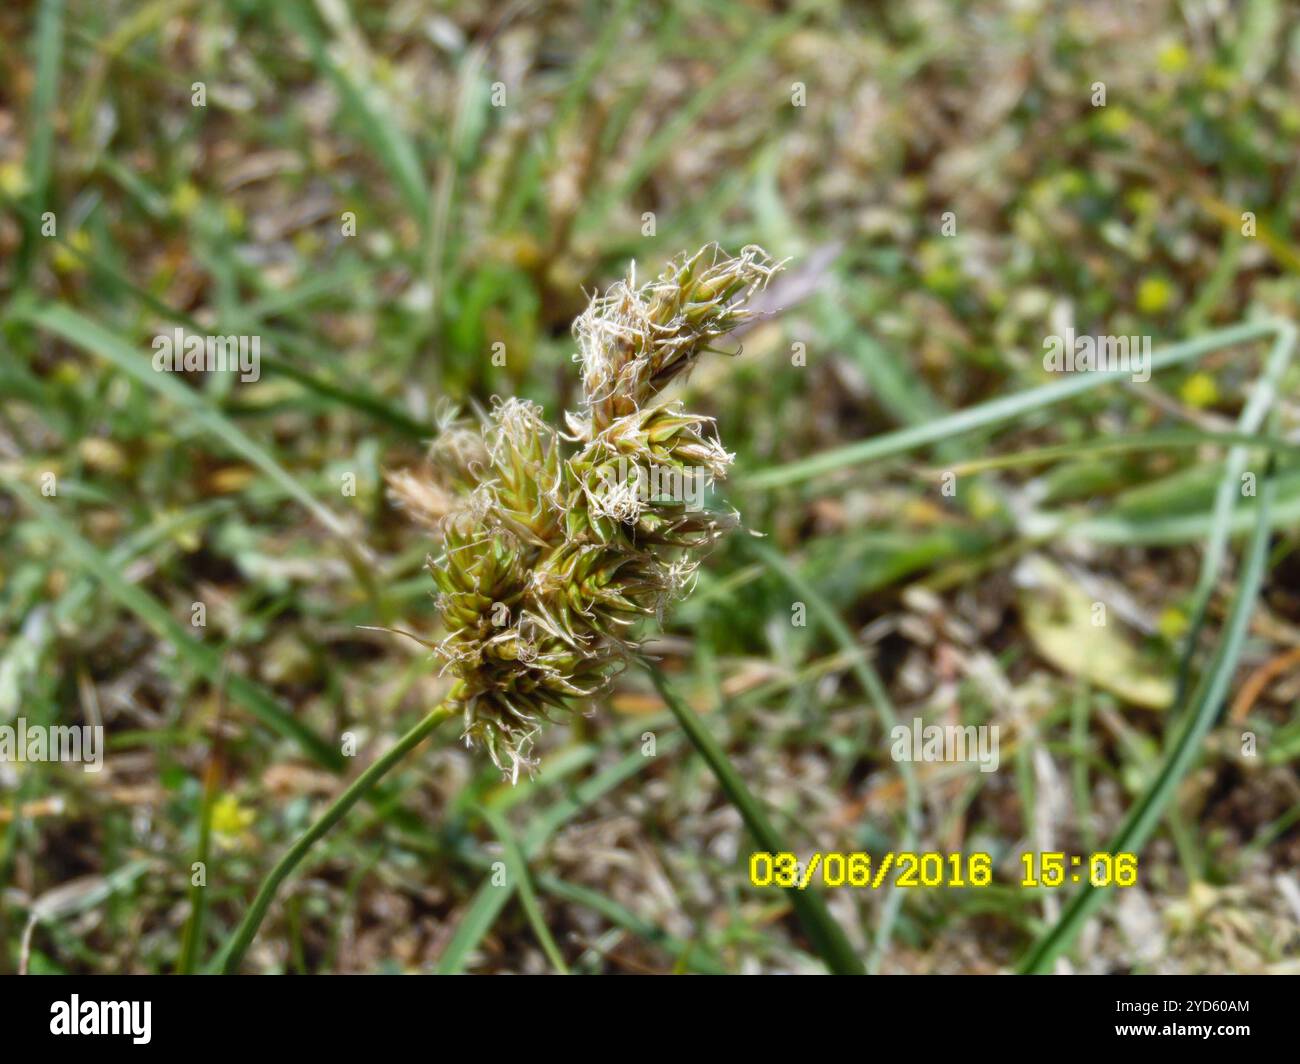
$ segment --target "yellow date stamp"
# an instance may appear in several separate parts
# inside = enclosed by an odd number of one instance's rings
[[[750,855],[749,868],[750,881],[753,886],[805,890],[813,886],[878,890],[887,887],[918,889],[988,887],[994,884],[994,861],[989,853],[887,852],[877,855],[860,852],[813,852],[806,860],[791,852],[756,851]],[[1138,864],[1135,853],[1072,855],[1061,852],[1027,852],[1021,855],[1022,874],[1018,885],[1025,889],[1054,888],[1087,882],[1096,887],[1128,887],[1137,884]]]

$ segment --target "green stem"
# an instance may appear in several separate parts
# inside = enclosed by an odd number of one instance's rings
[[[689,739],[708,765],[732,804],[736,806],[748,828],[760,846],[771,854],[790,852],[768,820],[762,807],[745,785],[720,746],[695,713],[668,685],[662,674],[649,663],[644,663],[657,689]],[[816,891],[787,888],[793,907],[816,950],[834,975],[865,975],[863,963],[828,910],[822,897]]]
[[[397,743],[359,775],[335,800],[321,817],[304,833],[264,880],[248,912],[215,961],[213,966],[226,975],[237,971],[247,950],[260,926],[279,886],[297,866],[316,842],[322,837],[385,775],[440,724],[454,712],[446,702],[432,711],[399,739]]]

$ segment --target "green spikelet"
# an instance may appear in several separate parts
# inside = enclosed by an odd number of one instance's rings
[[[672,263],[658,279],[638,288],[633,274],[593,301],[574,325],[584,385],[583,409],[567,415],[568,435],[556,431],[533,403],[511,399],[496,404],[482,429],[448,420],[430,451],[430,477],[401,473],[389,477],[390,494],[402,507],[441,537],[441,552],[431,565],[446,635],[435,649],[458,681],[451,698],[463,713],[465,740],[482,746],[510,779],[534,764],[529,755],[535,734],[554,713],[605,688],[636,648],[638,621],[661,616],[666,605],[689,588],[699,552],[736,524],[736,515],[714,515],[646,487],[673,477],[696,477],[704,488],[725,477],[732,458],[713,435],[711,420],[655,398],[671,380],[690,370],[711,342],[749,319],[742,303],[781,267],[753,245],[734,258],[711,245]]]

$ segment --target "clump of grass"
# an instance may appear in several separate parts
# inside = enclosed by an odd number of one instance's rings
[[[516,399],[498,402],[479,430],[462,421],[448,420],[432,447],[427,475],[404,473],[389,479],[392,496],[438,537],[442,551],[431,565],[447,635],[434,648],[457,680],[448,703],[463,716],[465,741],[482,746],[511,780],[536,764],[529,754],[537,730],[555,714],[604,689],[637,648],[638,621],[657,616],[690,586],[700,552],[736,523],[736,516],[691,509],[685,500],[651,494],[647,485],[691,478],[706,487],[725,477],[732,458],[713,433],[711,419],[685,411],[680,402],[662,399],[661,390],[692,367],[713,341],[749,318],[744,302],[781,266],[754,245],[733,258],[714,244],[674,261],[656,280],[637,287],[634,272],[591,303],[575,324],[583,382],[583,407],[566,415],[567,434],[547,422],[537,404]]]

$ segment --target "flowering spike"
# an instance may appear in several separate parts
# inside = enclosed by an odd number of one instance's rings
[[[451,697],[463,717],[466,742],[481,745],[510,780],[534,766],[529,754],[536,734],[553,713],[606,688],[638,646],[634,628],[646,616],[662,617],[665,606],[690,588],[697,563],[687,556],[710,545],[737,523],[737,516],[706,513],[696,495],[725,476],[733,458],[712,434],[712,421],[656,397],[671,380],[690,370],[709,344],[750,318],[743,303],[782,266],[754,245],[732,258],[714,243],[675,261],[655,280],[637,288],[634,274],[593,299],[574,325],[584,385],[583,409],[566,415],[567,435],[550,426],[537,405],[512,398],[496,404],[479,431],[445,416],[429,455],[431,471],[424,479],[405,471],[389,476],[390,496],[422,525],[435,528],[443,549],[431,565],[446,634],[435,650],[458,680]]]

